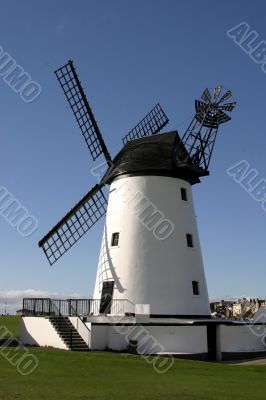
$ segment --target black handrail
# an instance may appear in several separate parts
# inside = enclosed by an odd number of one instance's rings
[[[76,311],[70,303],[69,310],[70,308],[70,315],[73,316],[74,316],[78,319],[76,320],[81,322],[81,323],[86,329],[88,333],[88,339],[89,337],[90,330],[86,324],[80,316]],[[71,329],[71,347],[72,345],[72,327]],[[79,332],[78,325],[78,321],[77,324],[76,330]],[[72,325],[74,324],[71,321]],[[86,344],[88,344],[87,341]]]
[[[36,298],[23,298],[23,316],[55,316],[59,315],[64,316],[79,316],[99,315],[100,305],[101,299],[66,299]],[[108,314],[117,315],[125,315],[127,309],[127,305],[132,307],[132,303],[127,300],[121,299],[113,299],[111,302],[107,312]]]

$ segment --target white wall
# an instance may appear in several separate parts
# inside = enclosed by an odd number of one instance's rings
[[[207,341],[206,326],[119,326],[92,325],[92,350],[103,350],[106,348],[113,350],[120,351],[126,350],[130,340],[138,340],[138,351],[141,353],[152,354],[168,352],[175,353],[207,353]]]
[[[91,325],[91,350],[105,350],[108,346],[108,330],[109,326],[103,325]]]
[[[185,353],[205,353],[208,351],[207,346],[207,341],[206,326],[152,326],[150,327],[146,327],[150,335],[155,338],[158,344],[164,348],[160,352]],[[133,332],[132,337],[136,336]]]
[[[253,352],[266,351],[266,347],[262,339],[263,337],[262,332],[265,331],[265,327],[257,325],[245,325],[231,326],[221,325],[217,327],[217,331],[220,345],[220,352]]]
[[[195,213],[194,208],[191,187],[189,183],[183,180],[169,177],[151,176],[137,176],[117,180],[111,184],[106,221],[101,250],[94,293],[95,300],[101,298],[102,282],[106,280],[115,280],[114,299],[127,299],[136,304],[150,304],[150,314],[193,315],[210,315],[210,310]],[[140,213],[136,212],[136,200],[129,200],[128,191],[132,194],[139,193],[145,195],[174,225],[174,232],[166,240],[158,240],[151,231],[141,222]],[[119,245],[111,248],[111,237],[114,232],[120,232]],[[192,295],[192,280],[199,281],[200,295]],[[193,234],[194,248],[187,247],[186,233]],[[186,188],[188,201],[182,201],[180,193],[180,187]]]
[[[27,345],[50,346],[55,348],[67,350],[68,348],[62,340],[48,319],[43,317],[22,317],[20,324],[20,340],[22,344]]]
[[[266,308],[265,306],[261,306],[263,307],[260,307],[253,317],[253,322],[262,323],[266,323]]]
[[[91,337],[91,324],[89,323],[83,323],[80,319],[80,318],[73,316],[69,316],[68,318],[74,327],[78,332],[79,334],[88,346],[90,347]]]

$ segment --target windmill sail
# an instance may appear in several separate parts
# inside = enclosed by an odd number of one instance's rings
[[[159,133],[162,128],[169,122],[169,120],[159,103],[131,130],[127,135],[124,136],[123,140],[123,144],[129,141],[153,134]]]
[[[41,246],[51,266],[54,263],[88,231],[106,212],[107,208],[107,202],[102,189],[107,182],[106,177],[110,176],[110,172],[114,172],[114,165],[106,146],[99,128],[96,121],[77,74],[72,61],[70,60],[64,65],[55,71],[57,78],[71,108],[94,161],[103,153],[107,162],[108,169],[101,182],[92,188],[39,242],[39,248]],[[122,139],[124,143],[133,139],[139,138],[158,133],[169,121],[159,103]]]
[[[43,250],[51,266],[55,262],[71,247],[106,213],[107,205],[107,201],[102,190],[102,186],[97,184],[61,219],[51,231],[40,240],[39,245]]]
[[[58,80],[63,90],[73,112],[92,157],[94,161],[103,153],[107,162],[111,162],[111,158],[91,109],[74,67],[73,63],[70,59],[67,64],[55,71]]]

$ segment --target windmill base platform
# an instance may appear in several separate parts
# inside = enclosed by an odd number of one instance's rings
[[[246,359],[266,356],[265,330],[265,321],[260,318],[260,322],[252,323],[220,319],[202,318],[198,319],[180,318],[151,318],[147,316],[113,316],[107,315],[89,316],[81,318],[77,316],[28,316],[23,316],[21,321],[20,338],[21,343],[25,345],[46,346],[67,350],[107,351],[124,352],[142,355],[170,355],[174,357],[204,360],[225,360]]]

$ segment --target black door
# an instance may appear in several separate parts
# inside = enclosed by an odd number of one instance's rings
[[[99,312],[102,314],[106,314],[110,313],[111,309],[113,293],[114,285],[114,281],[104,281],[103,284],[101,297],[100,308]]]
[[[217,359],[216,354],[216,348],[217,344],[216,337],[216,324],[210,324],[208,325],[207,326],[207,334],[208,352],[208,360],[212,360],[213,361]]]

